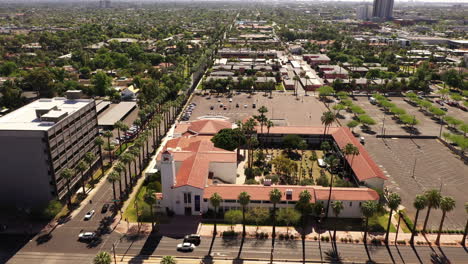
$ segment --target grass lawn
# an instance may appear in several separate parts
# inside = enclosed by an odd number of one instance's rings
[[[379,215],[375,215],[369,219],[369,228],[371,231],[378,232],[384,232],[386,231],[389,217],[389,214],[387,213],[385,214]],[[396,228],[395,227],[391,222],[390,227],[390,232],[396,232]]]
[[[284,91],[285,90],[283,84],[284,83],[279,83],[278,85],[278,82],[275,86],[275,90],[280,91]]]
[[[137,194],[130,202],[130,204],[124,212],[123,215],[123,219],[127,219],[130,222],[137,222],[137,212],[135,206],[135,200],[137,201],[138,209],[140,217],[140,222],[147,223],[151,223],[149,205],[144,202],[144,197],[147,191],[147,186],[143,185],[139,190]],[[166,214],[158,213],[154,212],[155,216],[155,222],[164,224],[170,222],[170,218],[165,215]]]
[[[298,175],[300,179],[305,179],[313,177],[315,182],[320,176],[320,170],[324,169],[318,166],[318,162],[313,162],[309,159],[312,155],[312,150],[305,150],[303,158],[295,161],[298,166]],[[286,155],[283,149],[268,149],[267,152],[272,155],[272,159],[280,155]],[[315,150],[318,159],[323,158],[323,151],[319,150]],[[331,176],[328,170],[324,170],[329,181]],[[272,173],[276,173],[274,167]],[[298,154],[302,154],[301,150]]]

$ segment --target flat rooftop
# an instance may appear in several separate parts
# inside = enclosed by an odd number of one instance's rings
[[[57,108],[57,110],[51,111],[47,115],[53,116],[65,114],[70,115],[84,107],[93,101],[89,99],[82,99],[70,100],[65,98],[57,97],[55,98],[45,98],[39,99],[16,110],[0,118],[0,130],[27,130],[46,131],[55,125],[56,123],[52,122],[42,121],[36,116],[36,110]]]
[[[98,125],[101,126],[113,126],[117,121],[121,120],[130,112],[136,107],[136,102],[131,101],[127,102],[124,101],[117,104],[111,104],[109,108],[105,110],[102,114],[98,116]]]

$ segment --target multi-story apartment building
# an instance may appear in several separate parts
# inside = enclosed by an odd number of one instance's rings
[[[66,180],[61,177],[61,172],[66,168],[74,168],[87,152],[95,152],[97,159],[90,167],[94,165],[98,159],[99,148],[94,144],[94,140],[98,134],[97,117],[94,100],[84,99],[46,98],[35,101],[0,118],[0,178],[1,182],[0,193],[0,206],[5,205],[26,208],[32,208],[44,205],[52,199],[65,199],[67,193]],[[71,192],[76,190],[80,185],[80,175],[78,173],[70,180]]]

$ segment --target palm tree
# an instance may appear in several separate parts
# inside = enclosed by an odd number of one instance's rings
[[[327,132],[327,128],[333,124],[333,123],[336,119],[336,117],[334,113],[330,111],[323,113],[321,117],[321,122],[323,126],[324,124],[324,132],[322,141],[326,139],[325,138]]]
[[[330,155],[327,159],[327,164],[329,164],[330,168],[330,178],[329,195],[327,204],[325,217],[327,218],[329,214],[329,209],[331,205],[331,200],[332,190],[334,182],[334,173],[333,173],[339,164],[339,160],[334,155]]]
[[[388,206],[390,209],[389,216],[386,233],[385,242],[386,243],[388,243],[390,227],[393,211],[396,211],[401,203],[401,198],[399,194],[395,193],[391,193],[388,197]]]
[[[242,127],[247,139],[248,155],[248,168],[252,169],[253,155],[252,151],[253,147],[253,135],[255,132],[255,127],[257,124],[255,120],[256,119],[251,118],[245,122]]]
[[[440,207],[442,211],[442,215],[441,220],[439,227],[439,231],[437,235],[437,238],[435,243],[438,245],[440,244],[440,237],[442,232],[443,224],[445,219],[446,213],[451,211],[455,208],[456,204],[454,199],[451,197],[447,196],[440,199]]]
[[[108,138],[107,139],[108,150],[109,154],[110,161],[112,164],[113,160],[112,153],[112,149],[110,143],[110,138],[114,137],[113,136],[113,133],[111,131],[107,131],[104,133],[104,137]]]
[[[413,203],[413,205],[417,211],[416,212],[415,218],[413,226],[412,235],[411,234],[410,244],[413,244],[414,242],[414,237],[417,231],[417,224],[418,218],[420,211],[424,209],[426,207],[427,203],[427,199],[425,195],[417,195]]]
[[[126,193],[128,189],[127,175],[126,175],[127,173],[125,165],[121,162],[120,161],[114,166],[114,170],[116,170],[120,176],[123,171],[124,175],[125,191]]]
[[[332,209],[336,219],[338,216],[344,208],[342,201],[337,200],[332,203]],[[336,221],[335,222],[334,229],[333,240],[336,244],[336,235],[337,225],[338,225]]]
[[[129,149],[128,153],[132,155],[132,160],[134,164],[134,170],[136,174],[138,174],[137,167],[137,162],[136,160],[140,153],[140,151],[138,147],[134,145]]]
[[[258,111],[260,114],[258,121],[259,121],[261,128],[261,132],[263,135],[263,127],[267,121],[267,119],[265,115],[268,111],[268,110],[265,106],[261,106],[258,110]]]
[[[81,177],[82,188],[83,190],[83,194],[86,194],[85,185],[84,173],[88,167],[88,165],[85,161],[81,160],[77,165],[76,167],[76,171],[80,173]]]
[[[132,183],[132,179],[131,166],[130,162],[131,163],[133,159],[132,155],[128,152],[127,152],[123,154],[119,159],[125,166],[128,170],[128,175],[129,179],[128,181],[131,185]],[[127,186],[126,187],[127,189]]]
[[[296,99],[296,100],[300,99],[298,97],[298,89],[297,85],[300,79],[299,76],[295,75],[293,78],[294,82],[294,88]]]
[[[67,191],[68,201],[68,206],[71,207],[71,195],[72,195],[70,191],[70,182],[71,178],[73,178],[75,173],[74,172],[72,169],[66,168],[60,174],[62,178],[66,180]]]
[[[121,178],[117,171],[112,171],[108,176],[107,178],[108,182],[112,184],[113,190],[114,203],[116,203],[117,198],[116,195],[116,189],[115,182],[118,181],[120,186],[120,182]],[[121,195],[121,186],[119,189]]]
[[[102,147],[104,144],[104,139],[103,141],[102,137],[99,136],[95,138],[94,143],[96,145],[99,147],[99,153],[101,165],[102,174],[104,175],[105,171],[104,170],[104,164]]]
[[[350,155],[352,155],[353,158],[353,160],[355,155],[359,155],[359,150],[356,146],[351,143],[348,143],[342,150],[342,152],[344,155],[346,157]],[[352,161],[349,165],[350,171],[351,174],[351,169]],[[346,167],[346,158],[344,160],[344,167]]]
[[[274,127],[274,123],[270,120],[268,120],[266,124],[267,128],[267,136],[269,137],[270,132],[270,128]]]
[[[150,211],[152,219],[151,218],[152,224],[152,228],[154,228],[154,218],[153,207],[156,202],[156,196],[154,192],[152,191],[150,191],[146,193],[144,197],[144,201],[149,205],[150,209]]]
[[[112,260],[110,254],[107,252],[105,252],[101,251],[103,252],[99,252],[95,257],[93,261],[94,264],[110,264]]]
[[[93,166],[95,159],[96,161],[96,155],[92,152],[86,152],[83,159],[88,165],[89,167],[88,174],[91,174],[91,183],[94,184],[92,180],[93,180],[93,170],[91,170],[92,164]],[[103,173],[102,175],[104,175]]]
[[[218,193],[214,193],[210,198],[210,202],[214,209],[214,228],[213,235],[216,236],[217,232],[217,219],[218,209],[222,200],[222,198]]]
[[[376,213],[378,204],[374,201],[367,201],[363,203],[361,207],[361,211],[363,215],[365,218],[365,227],[364,240],[364,244],[367,244],[367,238],[368,226],[369,218],[370,218]]]
[[[238,198],[239,202],[242,207],[242,213],[243,221],[242,219],[243,228],[243,232],[242,236],[245,237],[246,233],[245,228],[245,213],[247,205],[250,203],[250,196],[247,192],[243,192],[239,194]]]
[[[117,130],[118,137],[119,143],[119,148],[120,152],[122,152],[121,137],[120,131],[121,133],[121,131],[125,131],[129,129],[127,128],[128,129],[124,129],[124,126],[127,126],[121,121],[116,121],[118,122],[114,123],[114,128],[118,129]]]
[[[465,247],[465,243],[468,232],[468,219],[465,226],[465,228],[464,233],[461,241],[461,245],[464,247]],[[468,202],[465,202],[465,210],[467,214],[468,212]]]
[[[274,249],[274,244],[276,233],[276,210],[277,204],[281,201],[282,195],[281,191],[280,191],[276,188],[271,191],[270,190],[269,197],[270,201],[273,205],[273,210],[272,214],[273,218],[273,222],[272,241],[272,246]]]
[[[305,238],[306,236],[305,231],[306,229],[308,216],[311,211],[311,206],[310,202],[312,197],[309,191],[305,190],[303,190],[299,195],[299,200],[297,204],[296,203],[296,208],[300,210],[302,215],[302,232],[301,236],[302,244],[303,258],[303,262],[305,262]]]
[[[176,259],[172,256],[165,256],[161,259],[160,264],[175,264],[177,263]]]
[[[440,193],[438,190],[434,189],[433,190],[429,190],[425,192],[425,194],[427,201],[427,212],[423,227],[423,232],[427,231],[426,230],[427,225],[431,209],[438,209],[440,205],[441,198],[442,198]]]

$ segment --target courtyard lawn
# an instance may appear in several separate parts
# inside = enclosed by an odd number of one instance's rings
[[[147,191],[147,186],[143,185],[139,190],[136,196],[131,200],[129,205],[126,209],[123,214],[123,219],[127,219],[130,222],[137,222],[137,211],[135,205],[135,200],[138,207],[138,212],[140,216],[140,222],[147,223],[151,223],[149,205],[145,203],[144,198]],[[169,218],[164,214],[154,212],[155,216],[155,222],[164,224],[170,222]]]
[[[299,158],[292,160],[298,165],[298,171],[296,175],[300,181],[301,180],[313,178],[315,184],[317,180],[321,175],[319,171],[323,170],[329,182],[331,178],[330,172],[327,169],[319,167],[318,162],[310,160],[313,150],[307,150],[303,152],[301,151],[293,151],[293,154],[297,153]],[[272,160],[279,156],[287,156],[284,149],[266,149],[265,151],[267,155],[271,155],[271,160]],[[319,150],[315,150],[316,155],[318,159],[323,159],[323,151]],[[273,165],[272,174],[277,174]],[[335,186],[336,181],[333,185]]]
[[[281,83],[275,85],[275,90],[280,91],[284,91],[285,90],[283,84]]]

